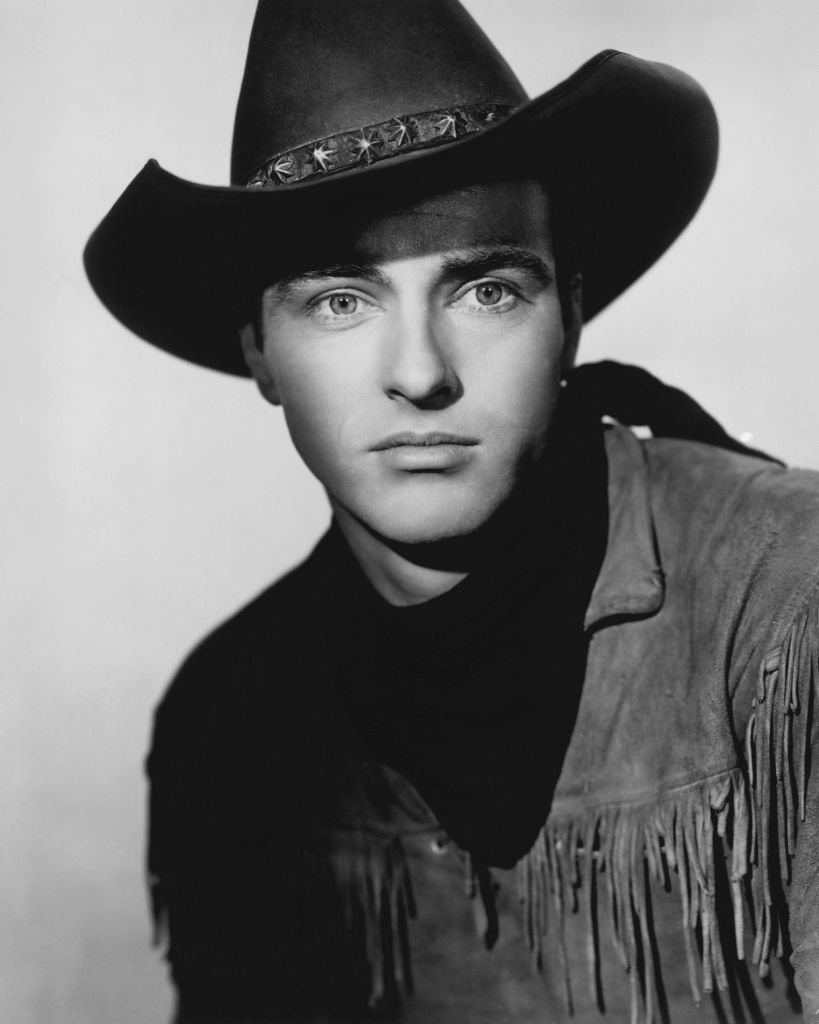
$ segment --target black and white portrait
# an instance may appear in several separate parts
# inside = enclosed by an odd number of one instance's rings
[[[819,1012],[819,470],[815,285],[819,17],[808,0],[776,4],[443,0],[150,0],[138,5],[85,0],[72,5],[8,3],[2,13],[4,418],[2,792],[5,823],[0,1018],[35,1024],[264,1024],[388,1021],[416,1024],[697,1024],[813,1020]]]

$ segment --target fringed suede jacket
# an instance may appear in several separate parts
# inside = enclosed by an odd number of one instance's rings
[[[819,794],[816,695],[819,649],[819,476],[707,444],[669,438],[639,439],[616,424],[606,431],[607,541],[583,617],[584,669],[554,776],[549,776],[552,741],[544,741],[542,786],[536,765],[525,771],[547,793],[537,831],[515,864],[474,856],[422,785],[376,756],[332,678],[333,617],[325,539],[309,560],[209,637],[189,658],[158,710],[151,757],[151,871],[156,919],[178,993],[177,1024],[266,1024],[285,1021],[382,1020],[443,1024],[633,1021],[705,1022],[814,1020],[819,1012]],[[543,687],[555,686],[544,664]],[[487,758],[473,759],[479,778]]]

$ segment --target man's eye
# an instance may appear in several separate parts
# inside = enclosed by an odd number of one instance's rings
[[[356,292],[339,290],[320,295],[310,300],[306,305],[305,314],[323,328],[344,328],[356,326],[375,312],[377,305],[365,295]]]
[[[502,312],[514,309],[521,294],[513,286],[501,281],[493,280],[484,280],[471,285],[457,300],[456,305],[465,310],[470,311]]]
[[[356,296],[349,293],[337,293],[328,297],[325,301],[330,311],[337,316],[346,316],[351,315],[359,311],[360,304],[359,300]]]
[[[476,286],[475,291],[475,296],[479,304],[486,306],[496,305],[504,298],[504,290],[503,286],[495,282],[484,282]]]

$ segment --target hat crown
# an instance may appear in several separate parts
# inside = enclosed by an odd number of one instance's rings
[[[418,112],[485,103],[517,106],[528,99],[524,89],[501,55],[457,0],[260,0],[254,21],[235,121],[231,171],[231,183],[243,186],[270,157],[312,142]]]

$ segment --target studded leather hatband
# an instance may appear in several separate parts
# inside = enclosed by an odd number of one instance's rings
[[[506,117],[514,108],[507,104],[486,103],[459,107],[448,107],[400,117],[352,131],[339,133],[298,147],[272,157],[246,182],[248,188],[279,186],[296,183],[317,175],[325,175],[363,165],[367,165],[405,153],[440,145],[483,130]]]

